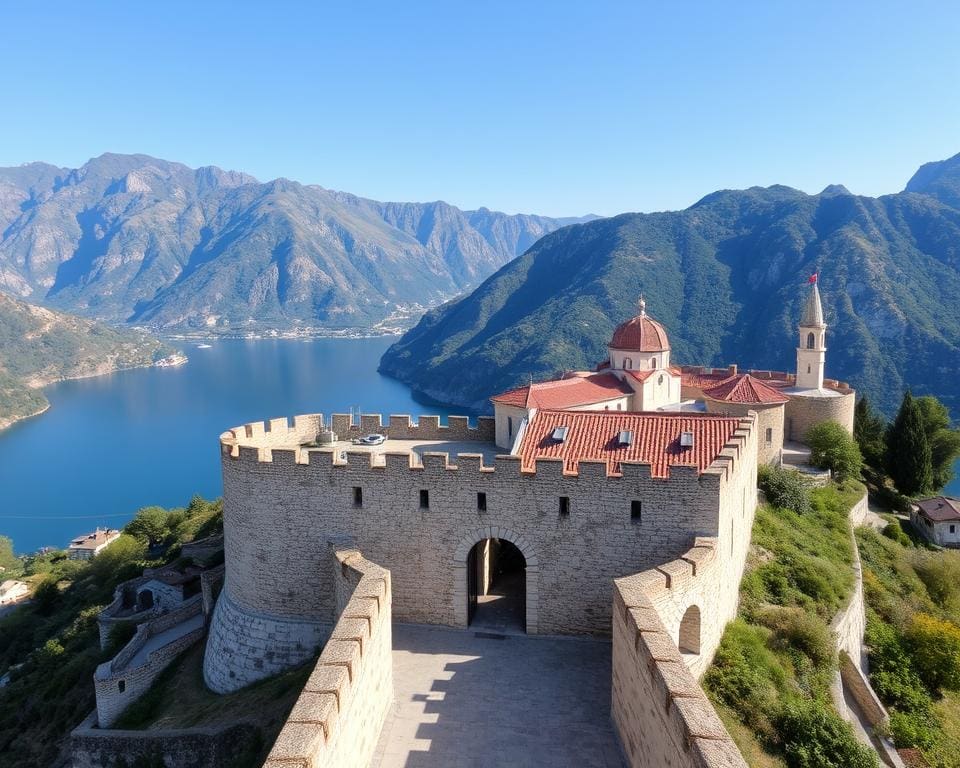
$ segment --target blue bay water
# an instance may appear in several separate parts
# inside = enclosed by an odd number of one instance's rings
[[[958,459],[954,466],[954,477],[952,482],[945,489],[945,494],[955,497],[960,498],[960,459]]]
[[[416,402],[405,385],[376,373],[377,362],[393,339],[256,340],[213,341],[207,350],[184,344],[190,363],[177,368],[132,370],[95,378],[60,383],[44,390],[52,406],[47,412],[0,432],[0,534],[12,537],[16,552],[31,552],[42,546],[65,546],[71,537],[105,525],[121,527],[140,506],[184,506],[196,492],[211,499],[221,493],[218,435],[226,429],[246,422],[305,413],[345,413],[358,405],[364,413],[436,414],[447,416],[449,408]]]

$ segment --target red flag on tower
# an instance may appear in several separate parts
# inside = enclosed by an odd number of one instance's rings
[[[808,284],[812,284],[817,283],[818,279],[818,273],[816,272],[812,274],[811,274],[808,279]]]

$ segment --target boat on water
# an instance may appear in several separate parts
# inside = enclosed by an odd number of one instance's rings
[[[211,348],[212,345],[204,343],[202,343],[197,345],[198,350],[199,349],[206,349]]]

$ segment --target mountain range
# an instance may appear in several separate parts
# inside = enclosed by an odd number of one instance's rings
[[[282,179],[261,183],[247,174],[207,167],[196,169],[143,155],[104,154],[73,170],[39,163],[0,169],[0,290],[30,302],[116,324],[124,322],[164,332],[254,333],[265,330],[374,330],[407,325],[425,309],[468,289],[527,249],[543,235],[578,220],[498,213],[488,210],[464,211],[445,203],[383,203]]]
[[[379,368],[431,398],[479,410],[488,410],[487,397],[519,383],[573,369],[589,369],[606,357],[606,345],[616,325],[635,314],[638,295],[645,294],[648,311],[668,328],[675,363],[721,365],[736,362],[746,368],[794,370],[797,327],[809,275],[818,272],[828,328],[827,375],[850,382],[888,413],[895,409],[904,388],[941,397],[960,416],[960,155],[921,167],[902,192],[875,198],[854,195],[836,184],[813,196],[785,186],[717,191],[682,211],[645,214],[632,213],[567,227],[541,238],[530,250],[495,273],[470,294],[431,311],[384,354]]]

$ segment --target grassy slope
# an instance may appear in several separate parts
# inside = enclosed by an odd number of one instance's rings
[[[741,584],[741,604],[738,618],[727,627],[713,664],[704,678],[705,687],[749,764],[755,767],[822,765],[873,765],[874,755],[857,744],[847,726],[833,710],[828,688],[836,665],[828,623],[849,595],[853,585],[852,548],[847,521],[847,510],[863,493],[862,485],[851,483],[812,491],[813,510],[804,515],[763,505],[758,509],[754,529],[751,561]],[[815,741],[811,732],[799,739],[789,730],[799,723],[807,730],[810,722],[802,717],[789,718],[792,706],[833,738],[832,760],[810,763],[805,740]]]
[[[128,330],[116,330],[91,321],[54,312],[25,303],[0,294],[0,428],[18,419],[34,414],[46,407],[46,400],[36,387],[62,379],[95,375],[119,369],[150,365],[173,350],[145,333]]]
[[[925,613],[960,625],[960,551],[931,551],[895,530],[889,531],[897,540],[868,529],[859,529],[857,535],[864,571],[865,595],[868,607],[868,643],[886,629],[901,644],[904,631],[917,613]],[[928,690],[911,670],[909,649],[904,647],[895,664],[904,674],[892,680],[877,679],[877,672],[883,668],[883,647],[874,639],[870,650],[871,676],[875,689],[891,712],[893,736],[898,747],[919,747],[930,765],[947,767],[960,766],[960,692]]]

